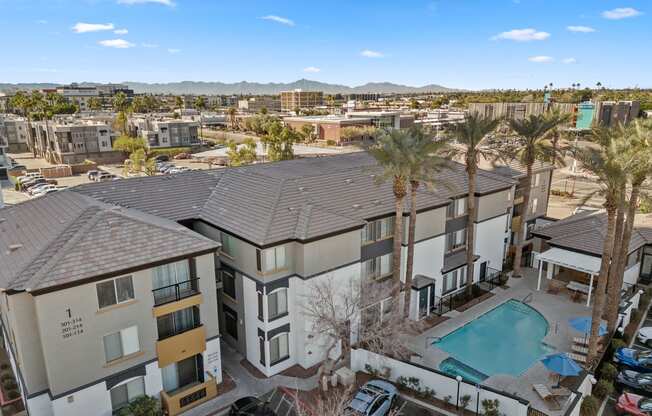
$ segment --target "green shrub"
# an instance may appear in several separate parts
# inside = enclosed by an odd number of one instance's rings
[[[451,402],[452,398],[452,396],[450,395],[448,395],[443,398],[443,399],[446,404],[449,404]]]
[[[471,400],[471,396],[467,394],[460,397],[460,406],[462,409],[466,409],[469,404]]]
[[[7,395],[10,400],[16,399],[20,397],[20,393],[19,392],[15,390],[12,390],[8,392]]]
[[[613,382],[613,381],[616,377],[618,373],[617,369],[613,364],[609,363],[605,363],[602,367],[600,371],[600,377],[605,380],[607,380]]]
[[[614,389],[613,383],[605,379],[601,379],[593,388],[593,395],[600,399],[603,399],[613,393]]]
[[[10,367],[10,365],[6,363],[2,363],[4,364],[0,364],[0,370],[8,370]]]
[[[122,409],[118,412],[118,416],[161,416],[162,414],[159,402],[154,398],[147,396],[143,396],[132,401],[129,405]]]
[[[642,315],[642,311],[638,309],[632,310],[630,322],[635,322],[635,323],[639,322]]]
[[[482,400],[481,404],[483,408],[484,412],[483,414],[486,416],[498,416],[500,415],[499,408],[499,402],[497,399],[493,400],[485,399],[486,400]]]
[[[336,145],[336,141],[329,139],[326,141],[327,145],[331,146],[335,146]]]
[[[592,396],[588,396],[584,398],[580,407],[580,416],[593,416],[597,415],[600,407],[600,401],[596,397]]]
[[[7,391],[15,389],[18,387],[15,381],[9,381],[9,380],[5,382],[4,381],[3,386],[4,390]]]
[[[613,339],[611,343],[611,346],[614,352],[619,348],[624,347],[628,346],[627,345],[624,340],[620,339]]]
[[[12,373],[6,373],[1,376],[0,377],[0,383],[1,381],[4,385],[5,382],[12,381],[12,383],[15,379]]]
[[[639,310],[642,309],[644,309],[649,303],[652,298],[651,296],[646,293],[641,296],[639,303]]]
[[[191,147],[171,147],[173,148],[153,149],[149,152],[151,157],[155,157],[159,155],[166,155],[172,158],[177,155],[183,153],[191,153]]]

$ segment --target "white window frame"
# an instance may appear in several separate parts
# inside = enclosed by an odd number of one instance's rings
[[[113,413],[127,406],[131,403],[138,398],[143,397],[147,395],[146,390],[145,380],[144,376],[139,376],[124,381],[116,385],[109,389],[109,394]],[[127,390],[127,403],[123,404],[123,406],[117,407],[114,406],[113,399],[111,392],[118,388],[121,388],[126,386]],[[129,392],[129,384],[135,382],[139,380],[142,385],[142,395],[130,397]]]
[[[96,283],[96,297],[98,304],[98,308],[99,310],[108,308],[133,301],[135,298],[135,291],[133,279],[133,275],[127,275],[125,276],[120,276],[115,278],[102,281]],[[113,284],[115,298],[115,302],[109,305],[103,306],[100,305],[100,298],[98,290],[99,285],[109,282],[110,280]],[[131,286],[133,294],[133,297],[126,299],[120,302],[118,298],[118,293],[117,280],[128,278],[131,282]]]
[[[274,290],[267,294],[267,320],[273,320],[279,318],[283,316],[288,315],[289,311],[288,288],[281,288]],[[279,303],[278,301],[278,297],[281,292],[284,292],[285,296],[285,304],[283,308],[278,307]],[[270,300],[273,295],[277,300],[276,304],[278,308],[272,316],[271,304]]]
[[[538,208],[538,198],[533,198],[532,201],[532,208],[531,213],[535,214]]]
[[[287,250],[285,245],[281,245],[263,250],[261,250],[260,255],[262,273],[272,273],[284,270],[286,270],[288,266]],[[282,264],[279,260],[280,256],[283,259]],[[270,261],[271,267],[268,267],[268,261]],[[271,263],[272,261],[273,258],[273,264]],[[279,254],[282,252],[282,255]]]
[[[233,248],[235,238],[231,235],[227,233],[220,231],[220,241],[222,245],[221,249],[221,253],[225,255],[230,258],[233,258],[234,254],[234,246]]]
[[[270,361],[269,366],[273,366],[290,357],[290,341],[289,337],[290,333],[288,332],[284,332],[279,334],[278,334],[273,337],[269,340],[269,349]],[[273,342],[280,339],[281,337],[285,337],[286,341],[286,345],[287,353],[288,354],[280,356],[281,350],[281,345],[279,342],[279,356],[274,361],[273,352]]]
[[[111,363],[140,352],[140,344],[138,332],[138,327],[135,325],[122,329],[122,330],[106,334],[103,338],[103,343],[105,354],[105,363]],[[117,333],[120,337],[121,351],[121,355],[117,357],[110,360],[106,357],[106,337],[116,335]],[[129,339],[128,335],[135,336],[135,344],[133,339]],[[132,341],[127,344],[127,340]]]

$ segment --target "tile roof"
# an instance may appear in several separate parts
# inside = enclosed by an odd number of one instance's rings
[[[261,246],[289,240],[306,240],[356,227],[362,227],[367,219],[392,214],[394,208],[391,182],[377,183],[381,171],[372,157],[364,152],[350,154],[252,165],[243,167],[189,172],[163,177],[140,178],[85,185],[73,190],[112,203],[137,209],[177,221],[184,219],[201,219],[235,235]],[[432,190],[419,189],[418,208],[422,209],[446,205],[451,197],[458,197],[466,194],[467,182],[463,164],[451,163],[451,168],[444,171],[438,176],[439,186]],[[508,188],[514,184],[513,180],[491,172],[479,171],[477,189],[480,194]]]
[[[130,209],[102,203],[75,192],[62,191],[0,210],[0,263],[4,264],[0,269],[0,287],[7,290],[23,290],[38,291],[142,266],[169,259],[217,249],[219,244],[171,221]]]
[[[607,215],[604,210],[583,212],[536,228],[532,233],[546,239],[547,243],[551,245],[601,256],[602,252],[607,224]],[[647,244],[652,243],[652,216],[637,215],[633,232],[629,244],[629,253]]]

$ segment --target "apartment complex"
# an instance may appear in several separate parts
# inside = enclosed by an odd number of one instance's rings
[[[127,85],[121,84],[106,84],[95,86],[82,86],[76,83],[72,83],[72,84],[56,88],[56,92],[62,95],[68,102],[76,104],[79,106],[80,111],[85,111],[89,110],[89,100],[92,98],[99,98],[106,99],[108,104],[114,95],[120,92],[124,93],[129,99],[133,97],[134,93]]]
[[[260,113],[264,109],[270,112],[281,112],[281,99],[277,96],[259,96],[238,100],[238,109],[244,111],[252,113]]]
[[[297,109],[303,109],[312,108],[323,105],[323,92],[319,91],[304,91],[299,89],[291,91],[285,91],[280,93],[281,109],[283,111],[293,111]]]
[[[214,260],[219,244],[166,219],[123,207],[107,204],[72,191],[64,191],[0,210],[0,262],[2,343],[8,354],[28,413],[34,416],[110,416],[136,398],[145,395],[158,397],[168,414],[174,415],[214,397],[222,378],[221,371]]]
[[[72,118],[48,121],[32,122],[32,132],[36,153],[51,163],[63,163],[68,164],[81,163],[88,159],[101,163],[116,163],[124,160],[124,153],[112,150],[113,141],[117,135],[113,130],[110,123],[88,119],[81,119]]]
[[[129,127],[134,135],[144,138],[151,148],[158,148],[188,146],[199,144],[199,132],[200,122],[191,120],[183,120],[166,117],[161,117],[145,115],[133,117],[129,119]]]
[[[24,152],[28,151],[28,136],[29,132],[26,119],[12,114],[0,114],[0,143],[4,142],[8,152],[15,153]]]
[[[0,180],[7,179],[8,174],[7,172],[11,165],[8,155],[8,142],[6,137],[2,133],[2,124],[0,124]]]

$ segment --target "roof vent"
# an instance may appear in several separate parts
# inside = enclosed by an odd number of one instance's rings
[[[376,200],[372,203],[374,203],[374,205],[381,205],[382,203],[382,201],[380,200]]]
[[[306,189],[302,186],[297,189],[302,192]]]
[[[353,183],[353,179],[346,179],[345,182],[346,183],[348,184]]]
[[[355,209],[360,209],[361,207],[361,205],[359,204],[353,204],[352,208],[353,207]]]
[[[10,244],[8,247],[10,252],[13,252],[23,247],[23,244],[19,243],[15,243],[17,244]]]
[[[0,218],[0,223],[2,223],[6,221],[6,219],[4,218]]]
[[[296,210],[294,207],[288,207],[288,211],[293,212]]]

